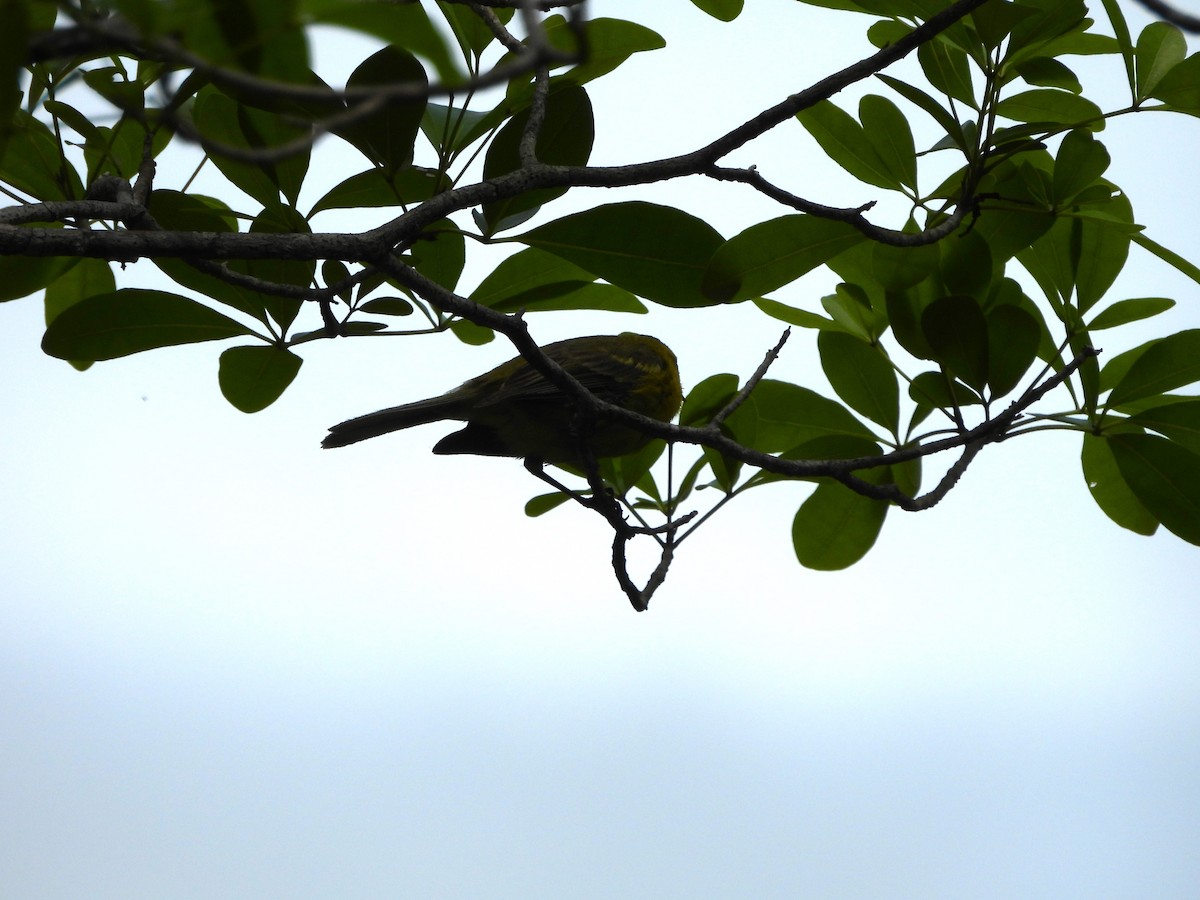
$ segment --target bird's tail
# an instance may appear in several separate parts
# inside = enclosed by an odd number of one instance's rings
[[[444,396],[381,410],[344,421],[331,427],[321,446],[326,449],[341,447],[374,437],[415,426],[447,419],[457,419],[461,417],[461,405],[454,397]]]

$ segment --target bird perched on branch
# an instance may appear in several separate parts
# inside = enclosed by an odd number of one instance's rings
[[[579,433],[579,417],[571,400],[520,356],[440,396],[375,412],[334,425],[322,443],[323,448],[340,447],[391,432],[436,421],[453,420],[466,422],[466,427],[441,439],[433,448],[433,453],[517,457],[544,462],[581,465],[581,440],[596,458],[620,456],[639,450],[652,439],[636,429],[600,418],[588,433]],[[545,345],[543,352],[600,399],[663,422],[672,419],[681,406],[682,395],[676,358],[672,351],[656,338],[631,333],[617,335],[580,337]]]

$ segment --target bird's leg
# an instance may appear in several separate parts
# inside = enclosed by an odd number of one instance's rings
[[[576,491],[562,483],[545,471],[545,461],[537,457],[530,456],[525,458],[524,465],[529,472],[539,479],[545,482],[560,492],[568,496],[589,509],[594,508],[594,501],[581,495]]]

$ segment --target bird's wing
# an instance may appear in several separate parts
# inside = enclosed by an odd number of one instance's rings
[[[576,339],[547,345],[543,349],[547,355],[569,371],[582,385],[602,399],[619,404],[627,393],[629,388],[646,370],[647,361],[637,357],[614,353],[611,338],[594,340]],[[523,358],[511,362],[513,371],[483,405],[514,400],[562,400],[563,393]],[[655,367],[661,366],[661,362],[654,358]]]

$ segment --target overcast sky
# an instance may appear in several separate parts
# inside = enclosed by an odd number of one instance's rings
[[[521,506],[542,488],[513,461],[429,456],[438,425],[332,452],[317,448],[325,427],[348,416],[443,391],[512,355],[501,343],[470,351],[446,337],[307,344],[301,377],[276,405],[251,417],[231,409],[216,389],[217,345],[166,350],[97,365],[84,374],[40,354],[41,306],[31,299],[0,305],[4,479],[0,479],[0,896],[16,898],[470,897],[1193,898],[1200,880],[1199,552],[1168,534],[1145,540],[1113,526],[1092,503],[1078,469],[1078,436],[1044,435],[988,449],[943,504],[918,516],[893,513],[875,550],[846,573],[811,573],[795,564],[788,534],[803,485],[750,492],[687,542],[648,614],[634,614],[613,581],[604,525],[571,507],[530,521]],[[639,56],[591,88],[600,132],[592,161],[618,164],[695,148],[818,77],[866,54],[863,18],[763,0],[734,25],[717,24],[685,2],[596,1],[591,14],[636,17],[665,35],[669,49]],[[1114,122],[1102,136],[1115,158],[1109,177],[1127,190],[1151,237],[1200,260],[1193,220],[1199,197],[1192,171],[1200,122],[1148,114]],[[694,313],[658,310],[643,318],[550,314],[532,320],[539,340],[632,328],[659,335],[678,351],[686,388],[714,371],[750,373],[781,328],[746,305]],[[811,140],[795,124],[734,156],[814,199],[848,207],[874,198],[813,157]],[[686,207],[729,236],[774,212],[733,186],[687,182],[619,194],[582,194],[563,210],[614,199],[652,199]],[[1173,296],[1180,304],[1133,340],[1200,325],[1200,288],[1137,252],[1109,298]],[[776,371],[781,378],[815,378],[813,335],[796,333]],[[331,153],[306,196],[309,204],[362,162]],[[777,296],[809,308],[835,281],[821,272]],[[316,58],[332,72],[353,54],[325,37]],[[117,275],[124,285],[162,284],[144,261]],[[188,171],[163,165],[158,186],[180,187]],[[468,288],[489,270],[479,263],[463,277]]]

